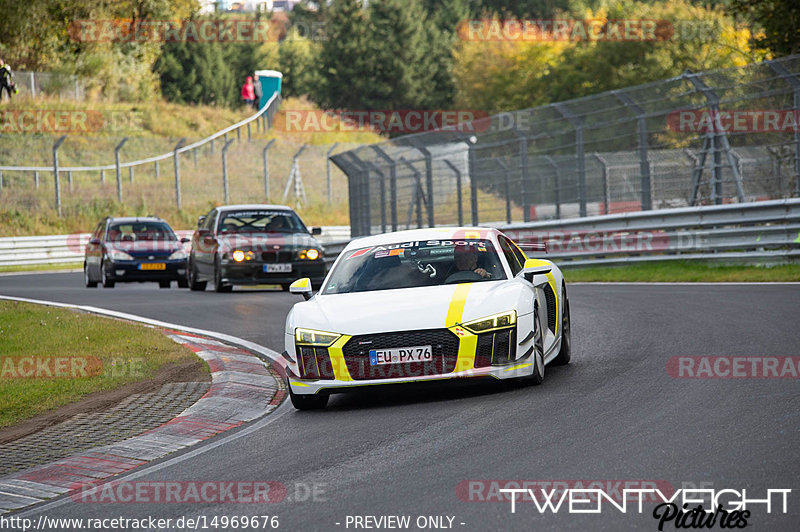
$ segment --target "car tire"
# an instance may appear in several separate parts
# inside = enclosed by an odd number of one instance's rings
[[[85,286],[88,288],[96,288],[99,282],[95,281],[91,281],[88,270],[88,266],[84,263],[84,278]]]
[[[290,399],[295,409],[300,410],[315,410],[324,409],[328,403],[329,395],[327,394],[301,395],[295,394],[290,390]]]
[[[178,288],[187,288],[189,287],[189,283],[187,279],[185,278],[181,278],[183,279],[178,279],[177,284]]]
[[[565,365],[569,363],[571,358],[571,323],[569,301],[566,295],[566,291],[564,291],[564,310],[562,314],[561,333],[561,344],[559,352],[555,359],[551,363],[554,365]]]
[[[171,286],[171,282],[169,281],[159,281],[159,288],[162,289],[169,289]]]
[[[188,277],[188,285],[191,291],[204,291],[207,285],[207,281],[197,281],[197,274],[196,267],[193,260],[190,260],[190,262],[187,273]]]
[[[542,328],[537,307],[534,312],[534,323],[536,327],[536,332],[534,338],[534,352],[532,355],[534,363],[533,367],[533,371],[531,375],[525,378],[526,384],[533,385],[539,385],[544,381],[545,371]]]
[[[109,271],[108,273],[107,263],[104,261],[101,265],[101,281],[103,288],[114,288],[115,284],[114,280],[110,278]]]
[[[215,261],[214,274],[214,287],[216,292],[221,293],[227,293],[232,291],[233,287],[232,285],[228,285],[223,283],[221,279],[221,268],[218,260]]]
[[[281,286],[282,291],[287,292],[289,291],[290,287],[290,283],[282,283]]]

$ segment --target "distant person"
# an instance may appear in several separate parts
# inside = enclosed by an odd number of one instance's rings
[[[242,98],[247,106],[252,107],[255,100],[255,92],[253,82],[253,78],[250,76],[248,76],[242,88],[241,94]]]
[[[10,101],[15,93],[19,92],[14,81],[10,66],[6,64],[2,58],[0,58],[0,101],[2,101],[4,89],[8,94],[9,99]]]
[[[255,99],[254,106],[257,110],[259,108],[260,102],[263,94],[260,80],[258,76],[254,76],[254,83],[253,81]]]

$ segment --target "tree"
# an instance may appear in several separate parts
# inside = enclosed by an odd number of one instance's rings
[[[359,109],[361,102],[361,94],[367,83],[369,74],[368,64],[367,31],[367,19],[360,0],[334,0],[329,7],[326,25],[326,40],[319,56],[320,81],[315,90],[314,100],[326,109]]]
[[[282,96],[287,97],[300,96],[312,93],[318,79],[315,65],[317,52],[312,42],[308,39],[299,35],[299,31],[293,27],[289,32],[286,38],[280,44],[278,51],[278,61],[280,70],[283,74],[282,89]]]
[[[237,85],[232,71],[226,61],[224,51],[220,43],[206,42],[191,42],[180,41],[165,43],[161,56],[155,66],[160,75],[162,93],[167,100],[180,103],[231,105],[238,101]]]
[[[731,7],[735,13],[742,15],[750,22],[753,28],[754,40],[756,46],[769,49],[777,56],[782,56],[800,53],[800,4],[795,0],[732,0]]]

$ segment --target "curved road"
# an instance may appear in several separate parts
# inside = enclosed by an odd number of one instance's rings
[[[216,444],[214,439],[182,457],[139,471],[137,481],[278,481],[286,485],[290,496],[278,504],[78,504],[68,499],[24,513],[52,517],[207,517],[242,515],[278,515],[282,530],[353,530],[347,516],[409,515],[413,531],[419,516],[450,516],[455,530],[529,530],[533,528],[579,530],[659,530],[649,503],[640,514],[632,504],[624,514],[606,504],[601,514],[539,513],[532,504],[520,504],[512,515],[509,502],[475,502],[487,492],[470,480],[589,481],[655,481],[661,486],[748,490],[748,498],[764,498],[767,489],[790,489],[787,515],[777,503],[768,515],[763,504],[751,507],[748,530],[796,530],[800,521],[800,379],[678,379],[667,373],[667,359],[678,356],[797,356],[800,343],[800,285],[573,285],[570,289],[574,342],[572,365],[548,369],[544,385],[536,387],[501,386],[491,383],[368,391],[333,397],[325,412],[296,412],[287,403],[243,436]],[[282,352],[282,323],[296,297],[277,291],[237,291],[231,294],[201,293],[143,285],[119,285],[112,290],[82,288],[81,273],[0,276],[0,294],[97,306],[235,335]],[[672,521],[663,530],[676,529]]]

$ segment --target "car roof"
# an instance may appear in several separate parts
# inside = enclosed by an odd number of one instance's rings
[[[469,227],[440,227],[408,230],[385,233],[378,235],[357,238],[351,241],[345,249],[349,249],[392,244],[400,242],[404,242],[422,240],[437,240],[457,238],[471,238],[494,239],[501,232],[494,228],[480,227],[473,226]]]
[[[217,211],[223,212],[239,210],[256,210],[260,209],[271,210],[283,210],[293,212],[292,208],[286,205],[264,204],[238,204],[234,205],[226,205],[217,207]]]
[[[166,221],[158,217],[150,216],[146,216],[142,217],[109,217],[108,220],[109,222],[122,223],[127,223],[144,222],[146,221],[168,223]]]

